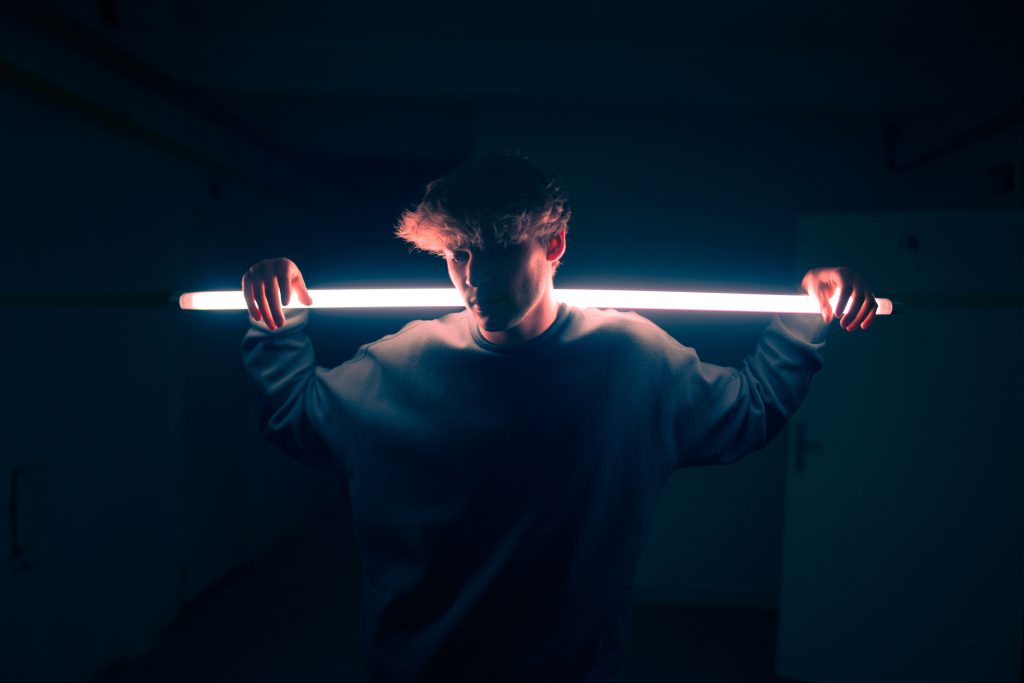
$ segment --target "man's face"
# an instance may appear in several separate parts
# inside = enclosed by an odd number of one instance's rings
[[[483,250],[473,247],[448,249],[445,254],[450,278],[463,297],[470,312],[482,330],[497,332],[508,330],[518,325],[535,311],[551,284],[551,264],[548,257],[549,251],[540,241],[533,239],[507,247],[484,245]]]

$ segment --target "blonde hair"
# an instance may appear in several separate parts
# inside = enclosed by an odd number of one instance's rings
[[[471,247],[483,248],[485,244],[497,244],[504,247],[534,239],[543,243],[562,230],[567,230],[571,212],[566,194],[554,177],[522,156],[501,152],[463,163],[444,176],[428,184],[423,198],[415,208],[403,212],[395,228],[395,235],[411,244],[411,248],[442,256],[449,250]]]

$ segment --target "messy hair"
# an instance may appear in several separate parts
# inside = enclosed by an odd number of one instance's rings
[[[395,235],[412,244],[412,248],[443,256],[445,251],[470,247],[483,248],[485,243],[506,247],[533,239],[545,242],[561,230],[568,228],[570,210],[567,196],[554,177],[521,155],[502,152],[465,162],[442,177],[428,184],[423,198],[414,209],[404,211],[396,226]]]

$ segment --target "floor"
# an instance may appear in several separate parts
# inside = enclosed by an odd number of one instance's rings
[[[314,683],[364,680],[355,627],[358,610],[358,564],[351,555],[354,550],[338,539],[338,525],[349,523],[341,510],[331,510],[314,518],[302,531],[251,565],[231,574],[186,607],[167,631],[162,643],[144,658],[117,663],[99,675],[93,683],[152,683],[225,681]],[[772,675],[777,613],[763,610],[726,610],[639,606],[635,609],[626,666],[626,680],[632,683],[678,682],[697,683],[765,683],[777,681]]]

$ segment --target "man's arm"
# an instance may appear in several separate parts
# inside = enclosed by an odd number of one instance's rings
[[[669,344],[669,366],[672,437],[679,467],[731,463],[764,446],[778,434],[803,401],[809,389],[811,378],[823,365],[822,354],[829,322],[835,318],[849,332],[870,327],[877,306],[870,290],[858,274],[844,268],[823,268],[809,271],[802,281],[804,291],[815,296],[821,304],[821,316],[805,314],[776,315],[762,334],[755,353],[744,360],[741,368],[729,368],[701,362],[693,350],[678,343]],[[828,300],[837,294],[836,311],[848,311],[845,315],[836,317]]]
[[[297,266],[288,259],[269,259],[248,269],[242,279],[242,287],[250,314],[250,328],[242,341],[242,359],[257,398],[259,427],[268,440],[302,462],[321,469],[344,469],[323,433],[323,425],[330,423],[331,402],[324,369],[316,367],[312,344],[305,332],[309,312],[303,309],[283,309],[282,302],[287,304],[293,289],[307,306],[312,302]]]
[[[764,446],[776,435],[799,406],[808,391],[811,376],[822,367],[822,354],[827,326],[820,316],[813,315],[775,315],[760,337],[755,353],[745,359],[740,368],[724,367],[700,361],[693,349],[674,342],[669,344],[667,386],[671,435],[678,467],[731,463]]]

